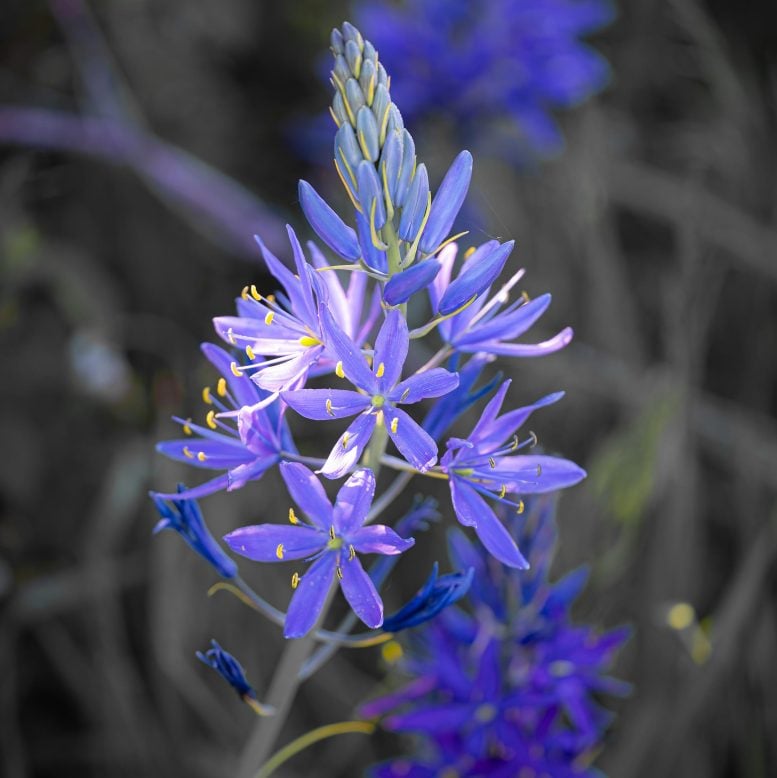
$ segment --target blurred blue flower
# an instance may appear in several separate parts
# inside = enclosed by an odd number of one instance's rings
[[[612,715],[597,702],[600,694],[624,695],[630,686],[605,674],[630,630],[620,628],[600,635],[590,626],[572,624],[569,610],[586,577],[576,572],[556,583],[550,583],[547,574],[555,542],[554,503],[549,497],[533,497],[522,517],[505,511],[502,519],[521,544],[533,566],[533,574],[495,565],[483,550],[469,543],[457,529],[452,532],[451,554],[453,565],[472,564],[474,573],[467,599],[470,609],[447,608],[433,621],[408,636],[400,667],[408,681],[397,690],[361,706],[365,717],[381,717],[385,729],[418,735],[414,754],[375,767],[373,776],[439,776],[449,771],[463,778],[486,775],[510,778],[525,774],[560,776],[596,776],[590,765]]]

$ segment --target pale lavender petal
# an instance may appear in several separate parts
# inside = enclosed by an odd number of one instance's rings
[[[334,575],[336,562],[336,554],[328,551],[315,561],[300,579],[299,583],[292,597],[286,617],[284,628],[284,638],[298,638],[302,637],[313,628],[319,616],[330,589]]]
[[[287,224],[287,230],[293,253],[297,272],[296,284],[303,304],[301,308],[295,306],[293,310],[299,318],[308,323],[314,322],[317,318],[317,311],[312,289],[308,275],[308,264],[296,234],[291,226]]]
[[[386,419],[386,423],[390,437],[404,458],[418,470],[424,472],[434,465],[437,459],[437,445],[425,430],[403,410],[388,405],[383,408]]]
[[[383,373],[381,377],[376,377],[377,385],[379,393],[385,393],[395,385],[400,378],[407,355],[409,344],[409,335],[406,320],[399,310],[393,309],[388,312],[376,339],[373,363],[373,371],[380,372],[382,366]]]
[[[320,482],[313,472],[300,463],[283,462],[280,466],[281,475],[294,501],[308,518],[318,527],[325,530],[329,530],[333,523],[333,514],[332,507]]]
[[[248,482],[252,480],[257,480],[271,467],[279,460],[278,455],[273,454],[268,456],[258,458],[250,462],[240,465],[229,470],[227,474],[228,480],[227,491],[233,491],[241,488]]]
[[[361,315],[362,305],[360,301],[353,311],[350,303],[336,271],[323,270],[315,274],[324,286],[329,297],[328,302],[333,311],[335,319],[339,322],[348,335],[354,335],[353,321]],[[317,269],[329,268],[329,264],[323,254],[311,240],[307,245],[310,251],[313,264]],[[366,280],[366,274],[354,271],[350,276],[363,276]]]
[[[193,466],[205,469],[220,469],[233,467],[251,460],[252,456],[238,440],[222,436],[222,440],[213,440],[194,438],[164,441],[157,444],[156,450],[166,456]]]
[[[586,472],[571,460],[544,455],[521,455],[510,457],[501,457],[496,464],[496,468],[491,471],[496,479],[505,482],[509,491],[521,494],[537,494],[550,492],[575,485],[586,477]]]
[[[459,350],[472,353],[482,351],[497,355],[516,357],[538,357],[553,353],[567,346],[573,338],[573,331],[571,327],[567,327],[551,339],[535,344],[519,344],[503,343],[496,341],[479,342],[476,346],[462,346]]]
[[[287,391],[281,392],[281,398],[294,410],[305,418],[316,420],[327,420],[352,416],[364,410],[372,404],[369,397],[351,390],[327,389],[301,389],[294,391]]]
[[[510,378],[502,383],[492,399],[488,402],[469,437],[470,441],[477,443],[481,436],[487,435],[491,425],[501,409],[507,391],[511,383]]]
[[[264,368],[253,374],[251,378],[258,386],[270,392],[277,392],[289,388],[297,381],[306,375],[309,370],[319,359],[323,351],[322,345],[308,348],[297,356],[279,364]]]
[[[238,528],[224,536],[223,541],[236,553],[258,562],[276,562],[307,557],[327,545],[329,537],[325,532],[303,525],[260,524]]]
[[[363,413],[356,418],[335,444],[320,472],[326,477],[331,479],[340,478],[350,471],[357,463],[364,449],[369,442],[376,422],[376,417],[374,413]]]
[[[384,525],[369,525],[358,529],[350,535],[347,539],[358,553],[373,553],[387,555],[398,555],[413,546],[415,542],[413,538],[404,539],[391,528]]]
[[[554,404],[563,398],[565,392],[555,392],[540,399],[533,404],[510,411],[500,416],[490,424],[481,426],[477,436],[471,435],[471,439],[476,443],[480,451],[487,452],[498,446],[515,433],[532,414],[535,410]]]
[[[375,387],[375,379],[361,351],[341,329],[326,306],[320,306],[319,312],[327,351],[342,363],[343,372],[354,385],[372,394]]]
[[[344,536],[361,527],[372,503],[375,491],[375,477],[373,472],[367,468],[354,472],[339,491],[335,503],[333,517],[335,528],[339,534]]]
[[[352,559],[344,558],[341,565],[342,576],[340,583],[344,596],[359,619],[371,628],[379,628],[383,622],[383,603],[372,581],[364,570],[358,558],[355,555]]]
[[[458,373],[452,373],[442,368],[435,368],[415,375],[398,384],[388,397],[393,401],[404,404],[416,403],[427,398],[439,397],[447,394],[457,387],[459,383]]]

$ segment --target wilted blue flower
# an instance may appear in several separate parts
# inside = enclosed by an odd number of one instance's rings
[[[223,474],[183,493],[180,497],[198,498],[223,489],[230,491],[243,487],[248,481],[260,479],[265,471],[280,461],[281,451],[297,452],[284,418],[284,407],[277,405],[266,406],[268,392],[259,389],[245,373],[235,370],[233,358],[220,347],[206,343],[202,345],[203,354],[222,373],[214,392],[208,387],[203,388],[203,399],[210,408],[207,414],[205,426],[197,425],[190,419],[175,418],[183,427],[186,438],[157,443],[157,450],[169,457],[203,469],[226,470]],[[159,494],[164,498],[177,498],[177,494]]]
[[[419,736],[415,753],[374,768],[374,776],[441,776],[449,772],[467,778],[486,775],[513,778],[525,774],[592,778],[597,773],[589,767],[611,715],[599,705],[600,694],[627,694],[629,686],[605,674],[629,632],[621,628],[599,636],[591,627],[571,624],[570,607],[584,577],[577,576],[576,586],[548,582],[547,571],[552,554],[553,504],[546,498],[532,498],[526,514],[520,517],[524,530],[522,539],[535,570],[543,570],[530,589],[522,589],[527,574],[492,564],[486,555],[456,532],[459,547],[452,563],[458,564],[462,555],[477,563],[468,599],[472,609],[449,608],[408,638],[400,668],[408,680],[401,688],[362,706],[361,714],[368,717],[382,716],[385,729]],[[517,534],[517,516],[504,516],[505,523]]]
[[[338,326],[326,308],[322,307],[320,314],[324,337],[332,354],[338,359],[337,374],[349,380],[359,391],[344,389],[301,389],[282,393],[283,400],[297,412],[309,419],[326,420],[358,415],[336,443],[321,471],[327,478],[341,477],[355,465],[369,441],[379,417],[384,419],[388,433],[402,455],[418,470],[425,471],[435,463],[437,458],[437,445],[427,432],[397,405],[417,403],[424,399],[442,396],[456,387],[459,377],[441,368],[432,369],[400,381],[409,346],[409,335],[406,321],[398,310],[389,311],[378,334],[371,368],[362,353]]]
[[[467,439],[451,438],[447,444],[448,449],[441,459],[440,468],[449,478],[453,506],[459,523],[473,528],[488,551],[505,564],[514,567],[525,568],[529,565],[516,546],[515,542],[482,495],[521,509],[521,503],[506,501],[506,495],[520,495],[546,493],[573,485],[585,477],[585,472],[570,460],[544,455],[515,454],[518,450],[537,442],[533,434],[521,444],[515,433],[535,410],[558,401],[564,393],[549,394],[532,405],[512,410],[498,416],[511,381],[504,382],[485,408],[480,418]]]
[[[572,329],[567,327],[549,340],[536,344],[506,342],[523,335],[540,317],[552,301],[549,293],[532,300],[524,295],[505,308],[511,290],[524,274],[523,270],[518,271],[490,298],[485,294],[504,266],[512,242],[500,246],[497,241],[489,241],[476,249],[466,261],[462,270],[454,281],[450,280],[458,249],[455,244],[448,245],[438,256],[441,268],[429,287],[429,295],[433,309],[442,314],[449,314],[467,303],[471,303],[439,325],[439,332],[444,341],[458,351],[468,353],[484,352],[495,355],[519,357],[544,356],[565,347],[572,339]]]
[[[320,482],[310,470],[298,463],[282,463],[281,473],[292,497],[311,523],[302,523],[291,508],[289,514],[290,525],[265,524],[243,527],[228,534],[224,539],[232,550],[255,561],[268,562],[303,559],[315,560],[305,575],[295,574],[292,580],[294,591],[285,621],[284,634],[288,639],[302,637],[315,625],[333,580],[337,578],[344,595],[358,617],[370,628],[380,627],[383,622],[383,603],[373,583],[362,567],[356,553],[399,554],[414,544],[413,538],[403,539],[392,529],[383,525],[363,526],[374,496],[375,480],[371,470],[360,470],[354,473],[339,490],[334,508],[330,503]]]
[[[419,625],[432,619],[448,606],[457,602],[465,596],[471,585],[474,572],[474,568],[470,568],[465,572],[455,572],[438,577],[439,565],[435,562],[431,574],[419,592],[397,612],[384,620],[383,627],[384,631],[394,633]]]
[[[575,106],[606,85],[610,69],[603,57],[579,41],[580,37],[605,25],[613,18],[613,8],[606,0],[410,0],[400,4],[383,0],[358,3],[357,18],[363,27],[370,30],[382,61],[393,74],[392,87],[408,123],[449,117],[460,140],[492,144],[497,130],[510,122],[518,129],[518,143],[512,138],[512,153],[547,155],[559,149],[562,139],[550,112],[555,108]]]
[[[258,714],[264,716],[274,715],[274,707],[260,703],[254,689],[247,681],[243,668],[233,655],[222,649],[215,639],[211,639],[211,648],[204,652],[196,652],[197,658],[218,672],[235,690],[240,698]]]
[[[189,546],[213,566],[222,577],[229,579],[237,576],[237,565],[221,548],[208,530],[197,502],[193,499],[171,499],[172,506],[159,495],[154,492],[150,493],[161,518],[153,530],[154,534],[166,529],[171,529],[179,533]],[[186,487],[181,484],[178,488],[179,494],[186,493]]]

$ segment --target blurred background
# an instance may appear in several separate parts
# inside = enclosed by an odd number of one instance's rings
[[[178,435],[170,415],[201,416],[200,388],[216,379],[198,351],[214,315],[229,312],[244,283],[271,291],[250,236],[257,231],[285,257],[284,221],[304,229],[295,198],[298,177],[339,198],[328,139],[315,151],[330,93],[323,78],[330,28],[363,12],[339,0],[275,3],[246,0],[100,0],[5,0],[0,6],[0,768],[1,776],[227,776],[256,720],[193,654],[213,637],[242,661],[261,698],[282,648],[278,631],[224,593],[206,598],[215,575],[172,533],[150,538],[156,517],[146,491],[198,477],[153,452],[155,441]],[[589,562],[593,579],[577,608],[578,619],[608,627],[630,622],[636,631],[615,669],[635,690],[616,705],[618,716],[597,764],[613,778],[651,776],[777,776],[777,581],[777,143],[777,6],[768,0],[732,4],[719,0],[622,0],[613,22],[585,39],[611,64],[608,87],[579,107],[554,113],[566,143],[539,159],[509,157],[510,143],[473,143],[477,163],[469,201],[473,243],[495,236],[518,241],[510,266],[527,268],[526,290],[555,296],[541,336],[571,324],[577,333],[571,347],[546,359],[509,364],[516,405],[563,387],[568,397],[533,422],[544,444],[584,465],[590,478],[561,498],[557,574]],[[303,687],[280,742],[322,723],[347,718],[387,671],[377,650],[337,657]],[[350,776],[404,748],[400,739],[385,735],[327,742],[289,763],[282,775]],[[288,499],[273,473],[240,491],[202,501],[214,534],[286,514]],[[434,117],[406,118],[435,185],[460,146],[459,124],[438,105]],[[411,562],[401,562],[385,595],[389,613],[418,587],[436,558],[444,562],[442,529],[434,529]],[[272,603],[285,606],[289,571],[242,566],[246,576]],[[311,453],[326,447],[318,431],[297,423],[298,445]],[[380,30],[362,29],[380,50]]]

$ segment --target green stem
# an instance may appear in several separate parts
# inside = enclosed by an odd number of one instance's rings
[[[399,238],[396,232],[392,221],[388,220],[381,231],[384,240],[388,247],[387,253],[388,263],[388,274],[391,276],[401,271],[401,257],[399,245]]]

